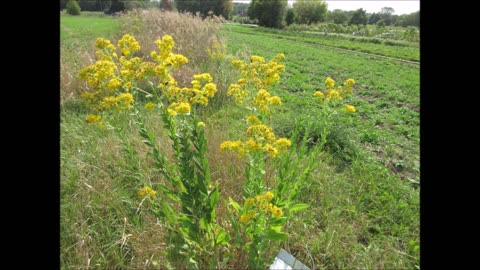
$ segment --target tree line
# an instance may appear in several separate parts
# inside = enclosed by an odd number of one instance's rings
[[[399,15],[394,15],[394,9],[390,7],[383,7],[379,13],[368,13],[362,8],[352,11],[346,11],[338,9],[329,12],[327,3],[323,0],[296,0],[292,8],[288,7],[288,0],[253,0],[249,3],[234,3],[230,0],[162,0],[158,2],[149,0],[60,0],[60,8],[64,9],[69,1],[77,1],[79,6],[82,11],[102,11],[106,9],[115,9],[114,12],[126,9],[152,7],[158,7],[167,10],[176,10],[182,12],[190,12],[194,14],[198,14],[205,17],[211,12],[218,16],[222,16],[228,19],[233,15],[240,16],[247,16],[251,19],[256,19],[259,25],[274,28],[282,28],[293,23],[310,25],[319,22],[332,22],[336,24],[351,25],[360,25],[375,24],[381,26],[420,26],[420,11],[409,14]]]
[[[287,0],[252,0],[250,4],[240,3],[235,3],[235,7],[234,11],[243,11],[246,5],[250,19],[257,19],[260,26],[279,28],[295,23],[308,25],[319,22],[332,22],[336,24],[351,25],[360,25],[375,24],[381,26],[420,26],[420,11],[409,14],[399,15],[394,15],[394,9],[390,7],[383,7],[379,13],[368,13],[362,8],[352,11],[348,11],[337,9],[329,12],[327,3],[323,0],[297,0],[293,3],[293,7],[289,9]],[[232,15],[242,15],[235,13]]]

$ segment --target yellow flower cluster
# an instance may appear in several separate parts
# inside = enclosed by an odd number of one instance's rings
[[[213,79],[209,73],[203,73],[194,75],[194,80],[191,81],[192,87],[187,89],[187,87],[181,88],[174,86],[169,87],[163,92],[172,104],[169,106],[168,110],[171,115],[175,115],[179,113],[188,114],[190,111],[191,104],[200,104],[204,106],[208,106],[208,99],[214,96],[217,91],[216,85],[213,83]]]
[[[100,121],[101,117],[100,115],[95,115],[91,114],[87,116],[85,120],[88,123],[95,123]]]
[[[183,64],[187,63],[188,59],[184,55],[171,53],[175,43],[171,35],[166,35],[155,41],[159,51],[152,51],[150,55],[154,62],[145,61],[141,58],[133,56],[140,49],[140,45],[133,36],[126,34],[118,42],[118,47],[121,52],[121,58],[117,57],[115,46],[108,40],[100,37],[96,40],[95,45],[98,49],[96,54],[97,62],[82,69],[79,74],[80,78],[86,81],[88,87],[92,90],[81,94],[87,105],[95,111],[118,110],[129,109],[133,104],[134,100],[129,91],[136,89],[137,82],[156,76],[159,82],[158,88],[170,103],[168,109],[169,115],[186,114],[190,113],[192,104],[208,105],[208,99],[214,96],[217,90],[212,78],[209,73],[194,75],[191,88],[185,87],[180,89],[177,82],[170,74],[172,69],[177,69]],[[156,104],[146,104],[146,108],[152,110]]]
[[[95,47],[99,49],[96,53],[96,58],[105,61],[112,61],[114,56],[116,58],[118,57],[116,53],[115,52],[116,48],[115,47],[109,40],[102,38],[98,38],[95,43]]]
[[[154,197],[156,193],[157,192],[153,190],[153,189],[148,186],[145,187],[141,189],[137,192],[137,195],[141,197],[149,196]]]
[[[120,49],[123,56],[127,57],[131,55],[133,53],[141,49],[139,44],[133,36],[126,34],[122,37],[122,39],[118,41],[118,46]]]
[[[128,93],[123,93],[115,97],[111,96],[105,97],[94,109],[94,110],[99,111],[105,111],[114,109],[117,111],[125,110],[126,109],[130,109],[130,108],[134,101],[132,94]]]
[[[325,81],[325,89],[326,87],[325,93],[320,91],[316,91],[314,94],[315,97],[318,97],[321,101],[325,103],[332,100],[333,101],[341,101],[345,95],[352,93],[354,83],[356,82],[352,79],[347,79],[343,84],[343,86],[338,86],[335,90],[335,82],[332,78],[328,77]],[[351,106],[346,109],[351,112],[355,112],[355,110],[353,106],[347,105]]]
[[[285,66],[281,62],[285,58],[284,54],[279,54],[267,63],[263,57],[257,56],[255,55],[251,57],[250,63],[245,63],[240,60],[234,60],[232,63],[237,69],[241,71],[242,78],[239,79],[237,84],[231,84],[227,92],[227,96],[233,96],[237,104],[242,105],[247,99],[249,106],[254,106],[266,113],[270,112],[268,105],[281,105],[281,99],[277,96],[271,96],[268,89],[272,85],[280,80],[280,72],[285,71]],[[259,92],[254,92],[257,88]]]
[[[263,195],[258,195],[253,198],[247,198],[244,203],[246,207],[247,211],[246,213],[240,216],[240,222],[244,224],[253,219],[257,216],[257,213],[271,213],[272,216],[276,218],[283,215],[283,210],[269,202],[274,198],[274,194],[272,192],[268,191]]]
[[[82,96],[88,106],[93,108],[94,111],[99,111],[114,110],[119,111],[131,108],[134,102],[134,99],[131,93],[125,92],[132,88],[132,82],[136,76],[140,77],[141,73],[146,73],[145,65],[140,58],[136,57],[131,58],[132,54],[141,48],[133,36],[129,35],[124,35],[118,43],[118,45],[123,55],[118,59],[115,46],[108,40],[100,37],[96,40],[95,45],[98,49],[96,53],[97,61],[93,64],[82,69],[79,73],[80,78],[86,81],[88,85],[93,91],[83,93]]]
[[[356,110],[354,106],[350,105],[345,105],[346,110],[349,112],[354,113]]]
[[[266,152],[271,156],[269,157],[274,157],[280,153],[284,152],[291,145],[291,141],[285,138],[276,139],[273,130],[270,126],[264,125],[255,115],[250,115],[247,119],[249,126],[246,131],[246,135],[249,139],[245,142],[239,141],[226,141],[221,144],[220,147],[221,150],[228,150],[237,151],[239,156],[242,156],[246,153],[253,153],[261,151]]]
[[[152,110],[154,110],[152,109],[156,106],[155,103],[151,102],[147,102],[149,103],[146,103],[144,107],[147,109]]]

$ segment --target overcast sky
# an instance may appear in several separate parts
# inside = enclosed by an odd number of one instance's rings
[[[379,12],[382,7],[391,7],[395,10],[394,14],[396,15],[409,14],[420,10],[420,0],[372,0],[368,1],[358,0],[350,0],[346,1],[342,0],[327,0],[328,10],[340,9],[343,10],[355,10],[361,8],[365,9],[368,13]],[[233,0],[233,2],[239,2],[248,3],[252,0]],[[295,1],[289,0],[289,6]]]

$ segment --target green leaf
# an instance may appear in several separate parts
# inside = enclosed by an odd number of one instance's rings
[[[309,205],[305,204],[301,203],[303,204],[297,204],[290,207],[289,210],[291,212],[300,211],[305,209],[309,207]]]
[[[238,203],[236,203],[230,196],[229,198],[230,206],[231,204],[238,213],[240,211],[240,207]]]
[[[267,236],[266,234],[267,239],[275,241],[286,240],[289,234],[281,232],[275,230],[269,229],[267,232]]]
[[[216,242],[215,244],[218,245],[225,245],[229,242],[230,238],[230,237],[227,233],[222,227],[218,226],[216,228],[217,233]]]
[[[200,226],[201,229],[206,230],[208,225],[205,219],[203,218],[201,218],[199,222]]]
[[[210,191],[209,197],[210,201],[209,202],[211,208],[214,210],[219,198],[219,194],[217,186],[216,188],[215,186],[211,192]]]

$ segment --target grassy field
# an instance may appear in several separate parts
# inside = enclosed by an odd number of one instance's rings
[[[247,34],[253,36],[258,35],[261,37],[265,37],[265,36],[276,39],[298,42],[335,47],[345,49],[374,54],[418,62],[420,58],[419,53],[419,47],[418,43],[414,43],[401,41],[393,41],[383,40],[365,37],[357,37],[340,34],[330,34],[324,37],[323,33],[305,32],[290,32],[260,27],[250,27],[238,25],[226,25],[225,28],[230,32]]]
[[[352,77],[357,81],[352,102],[358,110],[348,121],[337,123],[329,136],[327,146],[317,155],[316,166],[307,184],[301,188],[301,199],[311,207],[287,225],[288,239],[284,244],[272,246],[277,251],[281,246],[312,269],[406,269],[419,268],[419,198],[419,66],[357,53],[321,47],[317,44],[343,47],[341,43],[325,43],[309,40],[305,37],[260,31],[240,26],[225,26],[223,32],[227,37],[227,53],[241,57],[256,54],[269,59],[280,52],[285,54],[286,71],[274,93],[282,98],[283,106],[273,114],[274,130],[281,135],[289,136],[297,119],[315,118],[318,108],[312,98],[314,92],[322,87],[327,76],[339,82]],[[61,269],[101,268],[106,269],[170,268],[165,259],[164,227],[154,217],[141,209],[136,191],[155,178],[149,162],[144,160],[147,150],[136,134],[136,128],[128,120],[115,122],[125,131],[123,136],[87,125],[84,120],[88,112],[78,103],[78,96],[73,96],[63,104],[61,114]],[[219,219],[227,215],[225,198],[236,197],[241,193],[242,169],[234,155],[224,153],[219,150],[219,144],[241,132],[242,112],[231,100],[209,110],[202,116],[207,122],[208,155],[213,179],[221,182],[220,204],[217,214]],[[121,36],[116,20],[110,17],[83,17],[61,16],[61,43],[62,65],[68,65],[72,76],[87,62],[72,51],[92,52],[94,39],[100,36],[112,38]],[[351,49],[376,45],[376,53],[418,61],[418,48],[378,45],[351,42]],[[237,79],[229,69],[225,69],[222,79],[233,83]],[[158,116],[151,116],[147,121],[161,133]],[[81,91],[68,88],[72,94]],[[77,66],[72,65],[72,61],[78,61]]]

